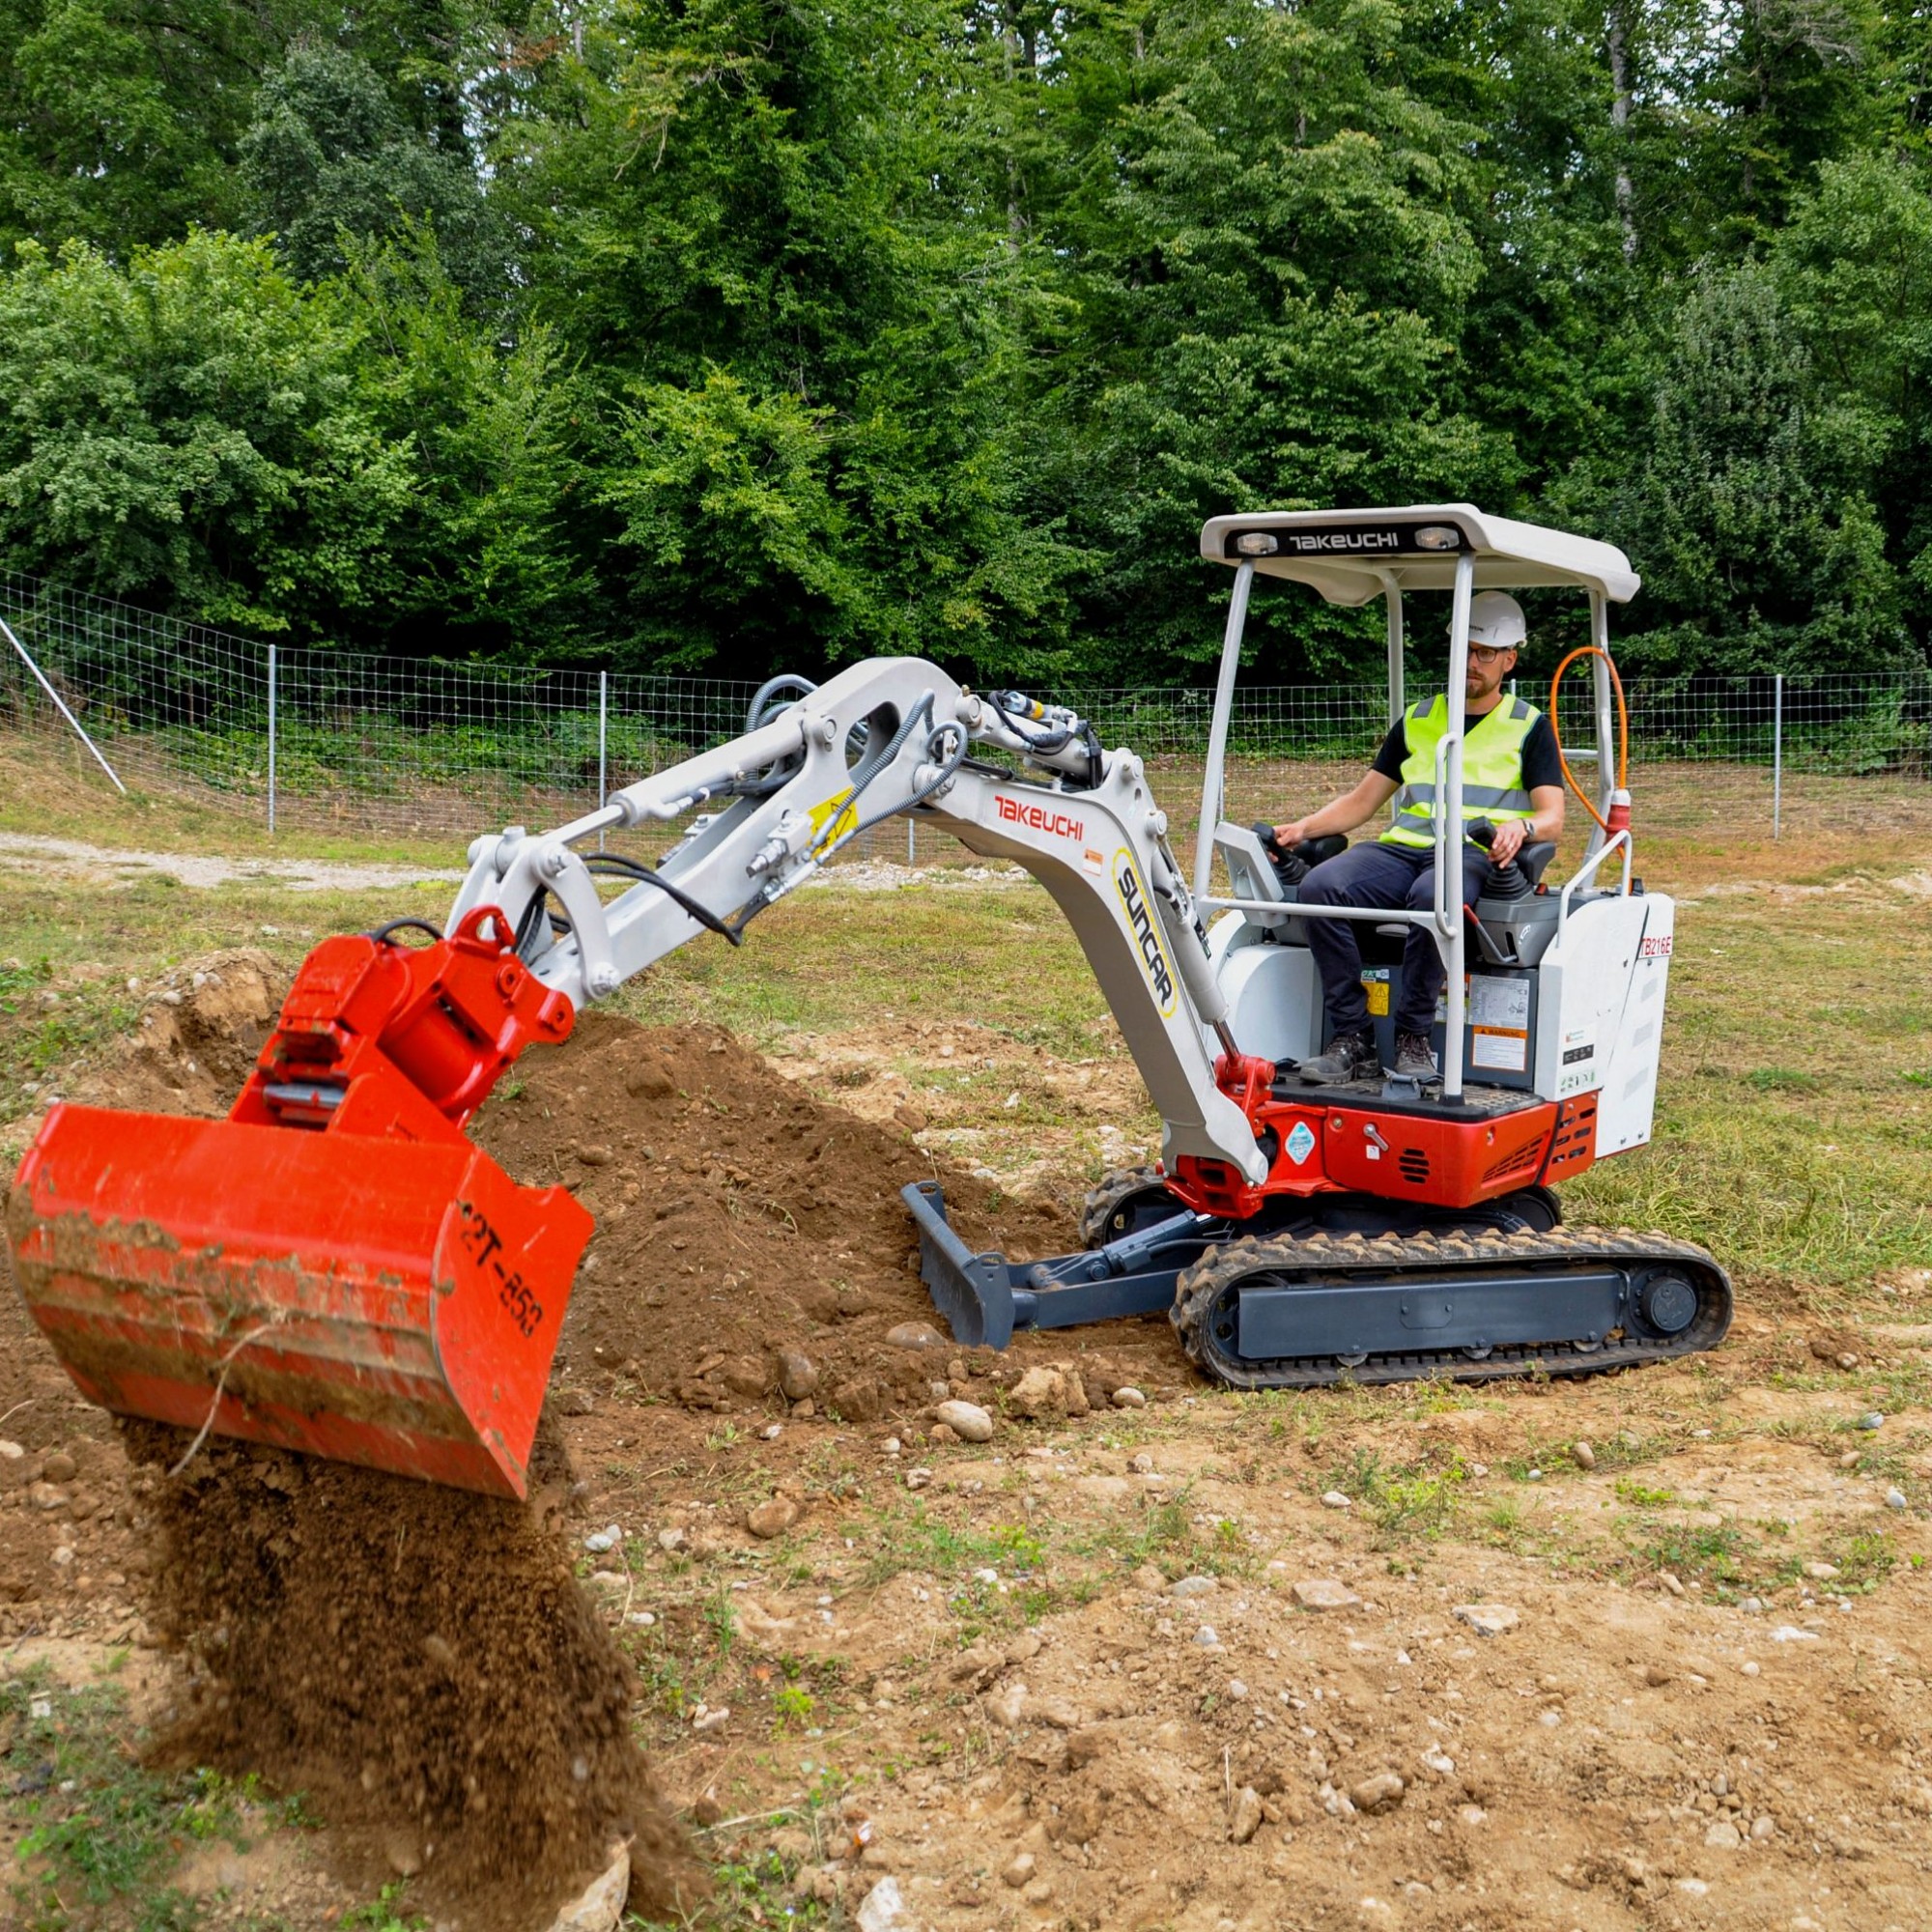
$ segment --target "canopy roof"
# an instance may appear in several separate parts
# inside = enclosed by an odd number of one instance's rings
[[[1214,517],[1201,530],[1202,556],[1231,566],[1252,561],[1258,573],[1307,583],[1334,605],[1360,606],[1381,594],[1390,579],[1403,590],[1452,588],[1458,554],[1473,553],[1476,589],[1560,585],[1598,591],[1612,602],[1626,603],[1641,584],[1623,553],[1609,544],[1487,514],[1466,503],[1343,510],[1274,511]]]

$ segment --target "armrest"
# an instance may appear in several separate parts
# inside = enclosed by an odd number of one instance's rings
[[[1516,863],[1534,891],[1540,884],[1542,875],[1556,854],[1556,842],[1540,840],[1527,842],[1518,852]]]

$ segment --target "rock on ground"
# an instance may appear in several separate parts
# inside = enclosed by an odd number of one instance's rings
[[[1037,1366],[1027,1369],[1009,1393],[1009,1401],[1013,1410],[1030,1419],[1038,1419],[1063,1409],[1066,1401],[1066,1379],[1058,1370]]]
[[[940,1403],[935,1412],[937,1422],[952,1430],[962,1441],[983,1444],[991,1439],[994,1430],[993,1418],[987,1410],[975,1404],[963,1400],[953,1399]]]
[[[1519,1611],[1512,1606],[1498,1604],[1472,1604],[1454,1605],[1454,1615],[1483,1636],[1492,1637],[1500,1635],[1516,1628],[1520,1621]]]
[[[861,1932],[910,1932],[913,1922],[908,1913],[896,1879],[889,1876],[879,1880],[861,1904],[856,1918]]]
[[[798,1504],[788,1496],[775,1496],[757,1504],[750,1509],[747,1516],[747,1526],[753,1535],[767,1540],[777,1537],[793,1526],[799,1520],[800,1511]]]
[[[622,1844],[615,1847],[606,1870],[577,1898],[564,1906],[553,1922],[550,1932],[613,1932],[622,1922],[631,1875],[629,1847]]]
[[[1362,1600],[1347,1585],[1334,1578],[1305,1578],[1297,1581],[1293,1587],[1293,1598],[1303,1608],[1325,1611],[1359,1607]]]
[[[1263,1800],[1253,1786],[1243,1786],[1235,1796],[1230,1809],[1229,1839],[1236,1844],[1246,1844],[1256,1835],[1264,1817]]]

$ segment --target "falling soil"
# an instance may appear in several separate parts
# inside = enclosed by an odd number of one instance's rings
[[[152,1507],[152,1614],[159,1634],[186,1660],[190,1694],[155,1747],[164,1759],[258,1773],[280,1789],[299,1790],[335,1830],[338,1850],[364,1883],[420,1873],[415,1894],[478,1928],[536,1923],[607,1861],[613,1840],[630,1840],[636,1907],[669,1911],[704,1889],[630,1731],[633,1671],[574,1582],[553,1514],[570,1476],[559,1448],[540,1444],[537,1507],[530,1508],[245,1444],[212,1439],[175,1475],[136,1477]],[[185,1446],[179,1432],[132,1423],[123,1433],[134,1462],[169,1467]]]

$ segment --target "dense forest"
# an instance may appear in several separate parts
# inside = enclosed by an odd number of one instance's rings
[[[1849,0],[0,0],[0,566],[291,641],[748,675],[910,649],[988,679],[1199,682],[1229,585],[1194,554],[1200,521],[1224,508],[1461,499],[1605,535],[1629,550],[1647,585],[1619,627],[1626,661],[1651,672],[1874,669],[1924,664],[1932,629],[1932,12]],[[1375,658],[1377,624],[1284,592],[1257,601],[1252,658],[1264,675],[1322,678]]]

